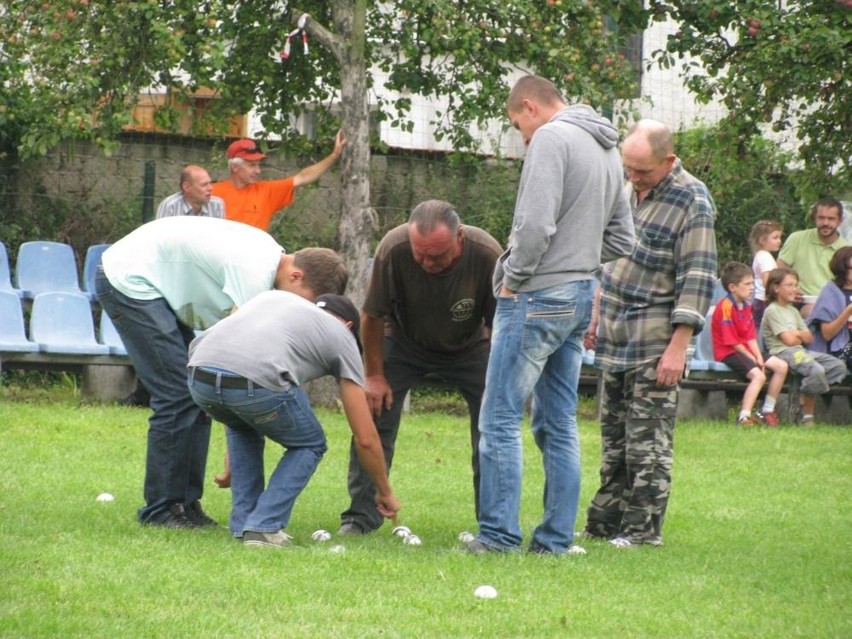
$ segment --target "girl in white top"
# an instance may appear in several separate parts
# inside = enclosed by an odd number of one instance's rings
[[[754,224],[750,233],[750,243],[754,256],[752,266],[754,277],[754,297],[752,307],[755,328],[759,331],[766,303],[766,294],[765,287],[769,272],[776,268],[776,261],[772,254],[778,252],[781,247],[783,230],[781,224],[772,220],[761,220]]]

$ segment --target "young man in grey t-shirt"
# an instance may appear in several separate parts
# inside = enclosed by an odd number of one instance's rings
[[[389,483],[381,444],[371,417],[364,389],[364,375],[360,352],[358,312],[347,297],[331,294],[319,296],[315,305],[299,296],[281,291],[270,291],[259,295],[194,340],[190,346],[189,385],[194,401],[215,419],[226,424],[231,468],[232,510],[230,518],[230,531],[248,545],[289,546],[290,536],[285,533],[295,501],[309,481],[327,448],[325,435],[300,385],[327,374],[338,378],[340,394],[360,461],[376,488],[376,507],[383,517],[391,517],[400,509]],[[267,437],[285,447],[285,451],[264,490],[263,443]]]

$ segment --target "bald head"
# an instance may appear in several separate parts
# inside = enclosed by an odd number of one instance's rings
[[[664,179],[672,170],[675,160],[673,137],[670,129],[663,123],[653,120],[640,120],[630,128],[622,146],[622,158],[625,172],[635,191],[641,196],[652,189]]]
[[[212,195],[212,181],[207,171],[202,167],[195,165],[186,165],[182,170],[180,176],[180,187],[185,200],[192,208],[195,213],[199,213],[203,205],[208,203]]]
[[[669,155],[674,154],[674,146],[673,135],[668,126],[661,122],[651,119],[644,119],[638,121],[631,126],[625,139],[625,145],[630,138],[642,139],[649,147],[651,152],[656,159],[663,159]]]

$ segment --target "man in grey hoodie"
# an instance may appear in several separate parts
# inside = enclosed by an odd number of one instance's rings
[[[522,472],[521,426],[526,400],[533,394],[532,431],[543,458],[545,475],[544,514],[529,543],[530,552],[561,555],[571,549],[580,489],[580,455],[576,419],[577,389],[581,364],[583,331],[588,327],[600,263],[630,254],[634,243],[634,231],[629,206],[623,191],[623,170],[617,147],[617,132],[610,122],[585,105],[568,106],[551,81],[527,75],[515,84],[508,99],[508,117],[528,146],[516,202],[509,247],[495,267],[494,286],[497,302],[484,398],[480,418],[480,460],[481,464],[479,534],[465,546],[471,553],[517,550],[522,542],[519,518]]]

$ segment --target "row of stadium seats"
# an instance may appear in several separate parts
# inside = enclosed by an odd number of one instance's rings
[[[70,355],[128,355],[114,326],[106,313],[100,312],[99,329],[96,335],[90,300],[84,293],[51,292],[39,293],[33,300],[29,322],[29,335],[25,329],[25,313],[20,299],[14,292],[0,291],[0,353],[40,353]]]
[[[62,292],[83,294],[91,301],[95,300],[94,281],[102,253],[110,244],[97,244],[88,248],[84,264],[81,289],[74,251],[70,245],[58,242],[42,241],[32,241],[21,244],[16,261],[14,287],[10,272],[10,262],[5,244],[0,241],[0,291],[11,292],[21,298],[31,300],[40,293],[51,292]]]
[[[109,317],[95,305],[94,280],[102,253],[110,244],[99,244],[89,247],[86,254],[81,287],[74,250],[68,244],[46,241],[31,241],[21,245],[15,262],[14,285],[11,278],[9,257],[5,245],[0,241],[0,353],[10,354],[32,353],[66,355],[111,355],[126,356],[126,351]],[[99,317],[97,332],[95,328],[95,317]]]

